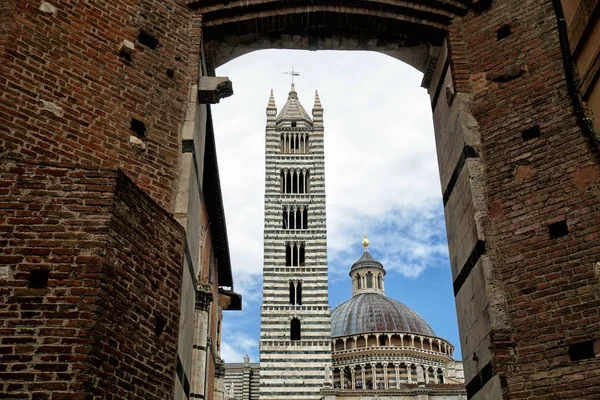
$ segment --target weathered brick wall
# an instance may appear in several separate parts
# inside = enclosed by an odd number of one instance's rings
[[[0,294],[0,397],[15,399],[70,398],[118,398],[163,399],[171,396],[175,366],[184,231],[174,220],[121,173],[18,162],[4,159],[2,163],[0,194]],[[32,288],[31,271],[47,271],[47,287]],[[157,316],[164,319],[164,329],[157,329]]]
[[[506,312],[506,316],[488,314],[487,326],[491,353],[491,374],[499,373],[499,383],[504,397],[514,399],[597,398],[600,394],[600,361],[597,342],[600,337],[600,296],[598,260],[600,255],[599,163],[598,150],[581,132],[567,90],[555,16],[551,1],[541,0],[515,1],[492,1],[491,7],[480,13],[472,12],[455,22],[455,31],[462,34],[461,46],[450,46],[461,63],[454,63],[455,86],[473,99],[469,109],[477,123],[480,136],[479,158],[486,172],[479,176],[471,169],[471,188],[483,189],[489,220],[477,220],[485,243],[485,257],[489,264],[478,264],[484,278],[465,282],[478,295],[484,292],[492,304],[494,298],[504,298],[505,310],[494,309],[493,313]],[[467,381],[486,384],[486,357],[466,351],[465,370],[470,369]],[[487,387],[478,392],[475,398],[491,398]],[[475,316],[466,316],[460,323],[463,330]],[[583,354],[572,344],[585,342]],[[458,306],[468,310],[474,305],[458,302]],[[505,318],[506,326],[494,323]],[[472,343],[463,343],[463,348],[472,347]],[[462,251],[451,247],[451,253]],[[579,361],[576,353],[585,356]]]
[[[169,210],[173,209],[178,173],[180,147],[179,136],[191,81],[188,74],[196,68],[190,68],[190,60],[197,60],[198,46],[192,51],[192,17],[190,11],[173,0],[167,1],[150,0],[88,1],[72,0],[50,1],[56,8],[55,14],[39,10],[41,0],[15,1],[15,22],[7,32],[0,31],[2,37],[0,41],[6,43],[5,53],[0,52],[0,151],[31,159],[48,160],[110,169],[121,168],[158,203]],[[147,131],[140,135],[141,144],[129,143],[136,134],[130,129],[132,117],[144,123]],[[130,60],[120,55],[119,48],[124,39],[136,44]],[[156,48],[140,43],[138,36],[142,31],[158,40]]]

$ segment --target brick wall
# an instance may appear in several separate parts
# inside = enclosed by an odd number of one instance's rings
[[[95,1],[65,0],[49,2],[57,8],[55,14],[39,10],[41,0],[16,1],[13,15],[16,19],[8,33],[1,31],[0,43],[7,43],[0,60],[0,151],[29,159],[48,160],[110,169],[121,168],[159,204],[172,211],[174,205],[180,148],[179,137],[190,84],[189,73],[195,69],[190,66],[191,57],[197,60],[198,46],[192,51],[192,19],[190,11],[174,1],[143,0]],[[146,130],[138,143],[131,128],[132,117],[144,123]],[[124,39],[136,45],[130,60],[120,55],[119,48]],[[141,31],[158,40],[156,48],[138,40]]]
[[[491,304],[496,296],[505,300],[505,316],[488,314],[487,326],[492,357],[491,374],[498,374],[501,391],[506,398],[517,399],[595,398],[600,395],[600,359],[596,343],[600,337],[600,297],[597,262],[600,255],[600,213],[598,205],[599,161],[596,145],[582,136],[567,90],[554,12],[551,2],[539,0],[519,1],[493,1],[491,7],[480,13],[471,13],[455,22],[461,28],[466,60],[454,74],[468,79],[471,85],[461,85],[462,90],[472,96],[470,110],[477,123],[481,142],[479,155],[486,174],[478,176],[471,171],[472,188],[484,187],[485,200],[490,220],[479,224],[485,240],[485,263],[479,265],[484,278],[470,283],[475,293],[485,293]],[[470,365],[469,378],[485,384],[486,367],[482,355],[464,352],[466,365]],[[573,358],[577,348],[570,345],[583,342],[587,353],[581,361]],[[491,392],[482,389],[475,398],[489,398]],[[460,322],[462,331],[473,316],[468,316]],[[459,307],[469,309],[473,305],[457,303]],[[494,323],[503,318],[507,325]]]
[[[0,288],[1,297],[0,308],[0,398],[48,399],[119,398],[162,399],[171,397],[175,364],[184,231],[175,221],[120,172],[89,170],[19,162],[3,159],[0,198]],[[47,277],[47,285],[30,278],[41,270]]]

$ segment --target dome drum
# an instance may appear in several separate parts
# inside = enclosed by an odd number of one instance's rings
[[[438,337],[398,332],[376,333],[344,336],[332,339],[332,355],[341,357],[348,356],[357,357],[359,353],[367,351],[371,354],[395,354],[400,352],[404,354],[414,353],[434,357],[441,357],[445,359],[452,359],[454,351],[454,347],[447,341]]]

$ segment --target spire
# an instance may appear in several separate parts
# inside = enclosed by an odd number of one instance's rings
[[[271,89],[267,109],[266,107],[267,121],[267,125],[273,127],[274,129],[275,125],[275,120],[277,113],[277,109],[275,104],[274,95],[273,89]]]
[[[317,90],[315,90],[315,97],[314,106],[312,110],[312,114],[314,123],[314,128],[315,132],[323,133],[323,110]]]
[[[284,126],[312,127],[313,121],[300,103],[297,92],[296,93],[294,82],[291,86],[287,101],[277,116],[277,127]]]
[[[317,110],[322,110],[322,107],[318,93],[318,90],[315,90],[315,99],[313,109],[313,113],[314,115],[314,110],[319,109]]]
[[[268,109],[276,109],[275,101],[274,98],[274,94],[273,89],[271,89],[270,94],[269,100],[268,103]]]
[[[294,100],[298,100],[298,96],[296,91],[295,88],[295,84],[293,83],[292,82],[290,91],[288,95],[288,101],[294,99]]]

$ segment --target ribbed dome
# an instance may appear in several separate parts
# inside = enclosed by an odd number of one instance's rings
[[[435,336],[433,330],[421,316],[413,310],[400,302],[381,294],[375,293],[362,293],[354,296],[334,309],[331,314],[331,336],[335,337],[372,332],[407,332]]]

